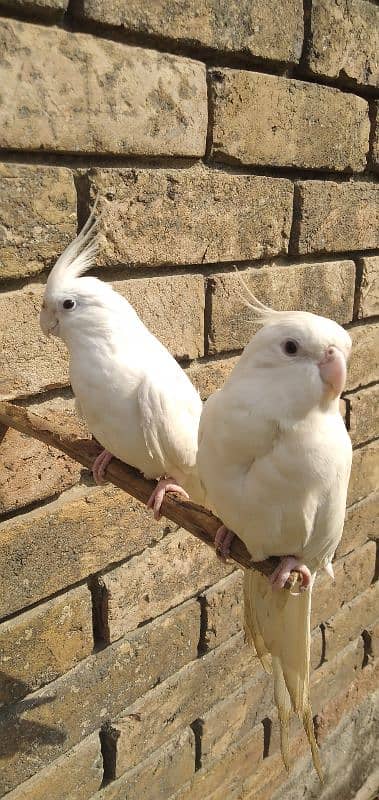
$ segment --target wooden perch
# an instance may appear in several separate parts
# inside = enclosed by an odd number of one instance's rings
[[[67,420],[55,414],[54,423],[26,408],[0,401],[0,424],[7,428],[13,428],[63,452],[71,458],[91,470],[94,461],[102,449],[94,440],[82,438],[68,430]],[[204,508],[173,494],[166,494],[161,509],[163,515],[188,531],[203,542],[213,548],[216,533],[221,523],[213,514]],[[145,504],[150,496],[156,484],[152,481],[146,480],[137,470],[114,458],[108,466],[106,474],[107,480]],[[255,569],[268,577],[279,562],[276,557],[259,563],[253,562],[244,544],[236,536],[231,545],[230,559],[246,569]]]

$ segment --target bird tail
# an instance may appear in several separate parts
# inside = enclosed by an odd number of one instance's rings
[[[286,589],[274,591],[266,577],[253,570],[247,570],[245,574],[244,584],[245,604],[245,627],[248,640],[254,644],[258,655],[265,670],[273,673],[275,700],[279,716],[282,758],[287,770],[289,769],[289,724],[292,709],[302,721],[311,749],[314,766],[321,780],[323,777],[319,753],[314,733],[309,694],[310,628],[311,600],[313,581],[307,591],[294,594]]]

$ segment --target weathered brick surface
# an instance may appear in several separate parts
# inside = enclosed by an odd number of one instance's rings
[[[0,791],[5,793],[78,743],[83,738],[98,728],[107,716],[119,713],[127,702],[132,702],[142,695],[158,682],[162,681],[196,656],[200,625],[199,606],[194,600],[163,616],[101,652],[86,659],[64,676],[4,712],[0,718],[0,743],[3,760],[0,781]]]
[[[52,263],[75,235],[77,230],[76,211],[76,195],[72,173],[68,169],[51,167],[24,166],[0,163],[0,280],[15,277],[27,276],[40,272]]]
[[[94,800],[125,800],[126,795],[129,800],[167,800],[180,786],[191,778],[195,771],[195,743],[193,731],[188,728],[157,751],[131,771],[95,795]]]
[[[379,485],[379,441],[373,441],[373,442],[353,452],[352,468],[348,492],[348,506],[366,497],[376,490]]]
[[[360,390],[356,393],[347,395],[350,409],[350,423],[349,432],[354,446],[370,440],[378,436],[379,424],[379,386],[377,385],[369,388]]]
[[[193,535],[182,529],[166,537],[160,543],[104,575],[101,580],[107,595],[108,620],[110,640],[114,641],[146,620],[153,618],[182,602],[231,571],[233,564],[227,565],[215,557],[214,550],[196,539]]]
[[[203,632],[202,648],[209,650],[218,647],[221,643],[243,629],[243,572],[239,570],[220,581],[203,593],[202,600],[204,605],[206,622]]]
[[[357,639],[360,634],[374,624],[378,618],[379,582],[377,581],[365,591],[356,597],[351,601],[343,605],[336,615],[325,623],[325,656],[328,662],[332,659],[351,642]]]
[[[369,539],[378,538],[378,523],[379,501],[379,491],[375,491],[364,499],[353,505],[347,511],[345,524],[342,539],[336,551],[336,557],[339,558],[365,543]],[[378,468],[378,462],[376,461],[374,466],[377,474]],[[378,487],[377,479],[375,488]]]
[[[205,67],[198,62],[140,48],[130,47],[96,37],[3,20],[0,29],[0,49],[7,55],[0,67],[0,74],[3,90],[0,120],[0,147],[99,153],[126,153],[131,154],[201,156],[205,151],[207,109]],[[19,72],[21,59],[23,66],[23,80],[20,84]]]
[[[63,13],[68,7],[69,0],[2,0],[1,6],[5,11],[10,12],[15,11],[32,17],[36,16],[41,17],[54,17]]]
[[[373,183],[357,182],[338,183],[330,181],[313,181],[299,182],[295,190],[299,203],[295,228],[290,252],[303,254],[348,251],[379,247],[379,187]]]
[[[276,76],[239,70],[216,70],[212,72],[212,99],[214,120],[212,150],[213,157],[218,161],[231,160],[245,164],[300,167],[314,169],[362,171],[365,167],[369,144],[369,123],[367,102],[350,94],[343,93],[336,89]]]
[[[275,266],[254,268],[241,272],[243,279],[256,297],[262,302],[275,305],[278,310],[304,310],[332,317],[342,324],[352,320],[355,266],[350,260],[317,264],[303,264],[283,267]],[[213,276],[210,280],[212,294],[211,299],[211,318],[209,332],[209,352],[220,352],[244,347],[258,327],[251,321],[252,313],[243,304],[241,297],[241,285],[237,274],[233,272]]]
[[[347,78],[359,84],[375,86],[379,85],[379,10],[374,3],[363,0],[347,0],[343,4],[337,0],[317,0],[312,4],[311,25],[311,45],[307,61],[308,65],[314,74],[332,78]]]
[[[250,647],[244,645],[243,636],[238,634],[214,650],[186,666],[124,710],[120,716],[112,724],[117,740],[116,775],[118,776],[130,769],[149,753],[159,747],[179,730],[205,713],[226,695],[234,691],[244,682],[255,681],[258,692],[264,692],[262,687],[267,686],[267,679]]]
[[[358,312],[358,317],[367,317],[374,316],[379,314],[379,256],[366,257],[359,260],[359,266],[362,271],[359,299]],[[379,344],[377,334],[377,345]]]
[[[226,172],[211,170],[197,164],[190,169],[165,169],[91,170],[89,178],[92,199],[100,192],[102,197],[112,198],[112,202],[100,203],[99,208],[104,210],[102,245],[98,263],[104,266],[123,264],[155,266],[165,264],[203,264],[222,261],[254,259],[287,251],[291,223],[293,187],[287,180],[246,175],[234,175]]]
[[[0,572],[2,589],[0,605],[0,616],[4,616],[26,607],[104,568],[108,565],[134,555],[161,538],[165,530],[172,530],[174,526],[165,519],[156,524],[145,507],[114,488],[107,488],[99,490],[73,490],[67,498],[56,501],[40,509],[3,523],[1,527]]]
[[[13,429],[8,428],[0,442],[0,513],[13,511],[36,501],[54,496],[75,484],[80,478],[83,468],[59,451]],[[66,429],[73,429],[85,436],[89,436],[84,424],[78,417],[74,409],[74,402],[69,393],[65,392],[63,396],[34,403],[32,409],[34,413],[51,414],[53,419],[57,412],[64,417]]]
[[[231,357],[203,362],[193,362],[186,371],[190,379],[199,391],[200,395],[203,400],[207,399],[211,394],[222,386],[239,359],[239,356],[235,357]]]
[[[160,36],[188,44],[256,57],[282,61],[297,62],[301,55],[303,31],[301,0],[267,0],[263,5],[255,0],[233,0],[226,5],[205,0],[192,0],[186,3],[186,12],[173,0],[157,0],[152,4],[144,6],[137,0],[132,0],[126,5],[120,0],[110,3],[105,0],[84,0],[78,13],[87,18],[102,23],[119,26],[127,31]],[[287,20],[285,26],[279,23],[283,19]]]
[[[372,149],[372,163],[374,171],[379,171],[379,104],[378,101],[375,105],[375,125],[373,134]]]
[[[7,326],[3,333],[1,358],[0,363],[2,376],[0,385],[1,395],[14,397],[18,394],[37,392],[43,389],[66,385],[68,381],[68,357],[65,345],[57,338],[46,339],[39,326],[39,316],[43,292],[43,287],[33,284],[22,289],[0,295],[0,317],[7,319]],[[204,289],[203,277],[199,275],[188,275],[113,281],[114,288],[128,299],[149,328],[175,356],[194,358],[203,355],[204,339],[203,329]]]
[[[312,596],[312,628],[334,615],[344,603],[348,602],[370,586],[375,574],[376,547],[375,542],[369,542],[360,548],[334,563],[335,582],[333,583],[328,575],[324,572],[318,574]]]
[[[379,325],[375,324],[366,324],[352,327],[349,331],[352,341],[352,350],[348,370],[347,384],[346,386],[347,390],[358,388],[379,379]]]
[[[55,800],[89,800],[101,786],[103,775],[103,762],[101,754],[99,733],[95,733],[87,737],[69,752],[56,760],[50,765],[28,780],[21,784],[7,795],[8,800],[43,800],[47,798]]]
[[[16,617],[0,625],[0,661],[2,670],[0,688],[0,705],[14,702],[43,685],[57,678],[91,653],[93,648],[92,615],[91,595],[86,585],[66,593]]]

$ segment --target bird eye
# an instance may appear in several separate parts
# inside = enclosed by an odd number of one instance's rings
[[[291,356],[296,355],[297,351],[298,353],[299,346],[297,341],[292,339],[288,339],[282,344],[282,348],[286,354]]]
[[[66,310],[73,310],[76,306],[76,301],[72,299],[67,299],[63,301],[63,308]]]

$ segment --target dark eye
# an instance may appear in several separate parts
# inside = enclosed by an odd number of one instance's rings
[[[63,301],[63,308],[67,310],[73,310],[76,306],[76,301],[72,299],[67,299]]]
[[[283,343],[282,348],[286,354],[291,356],[296,355],[297,351],[298,353],[299,346],[297,341],[292,339],[288,339]]]

